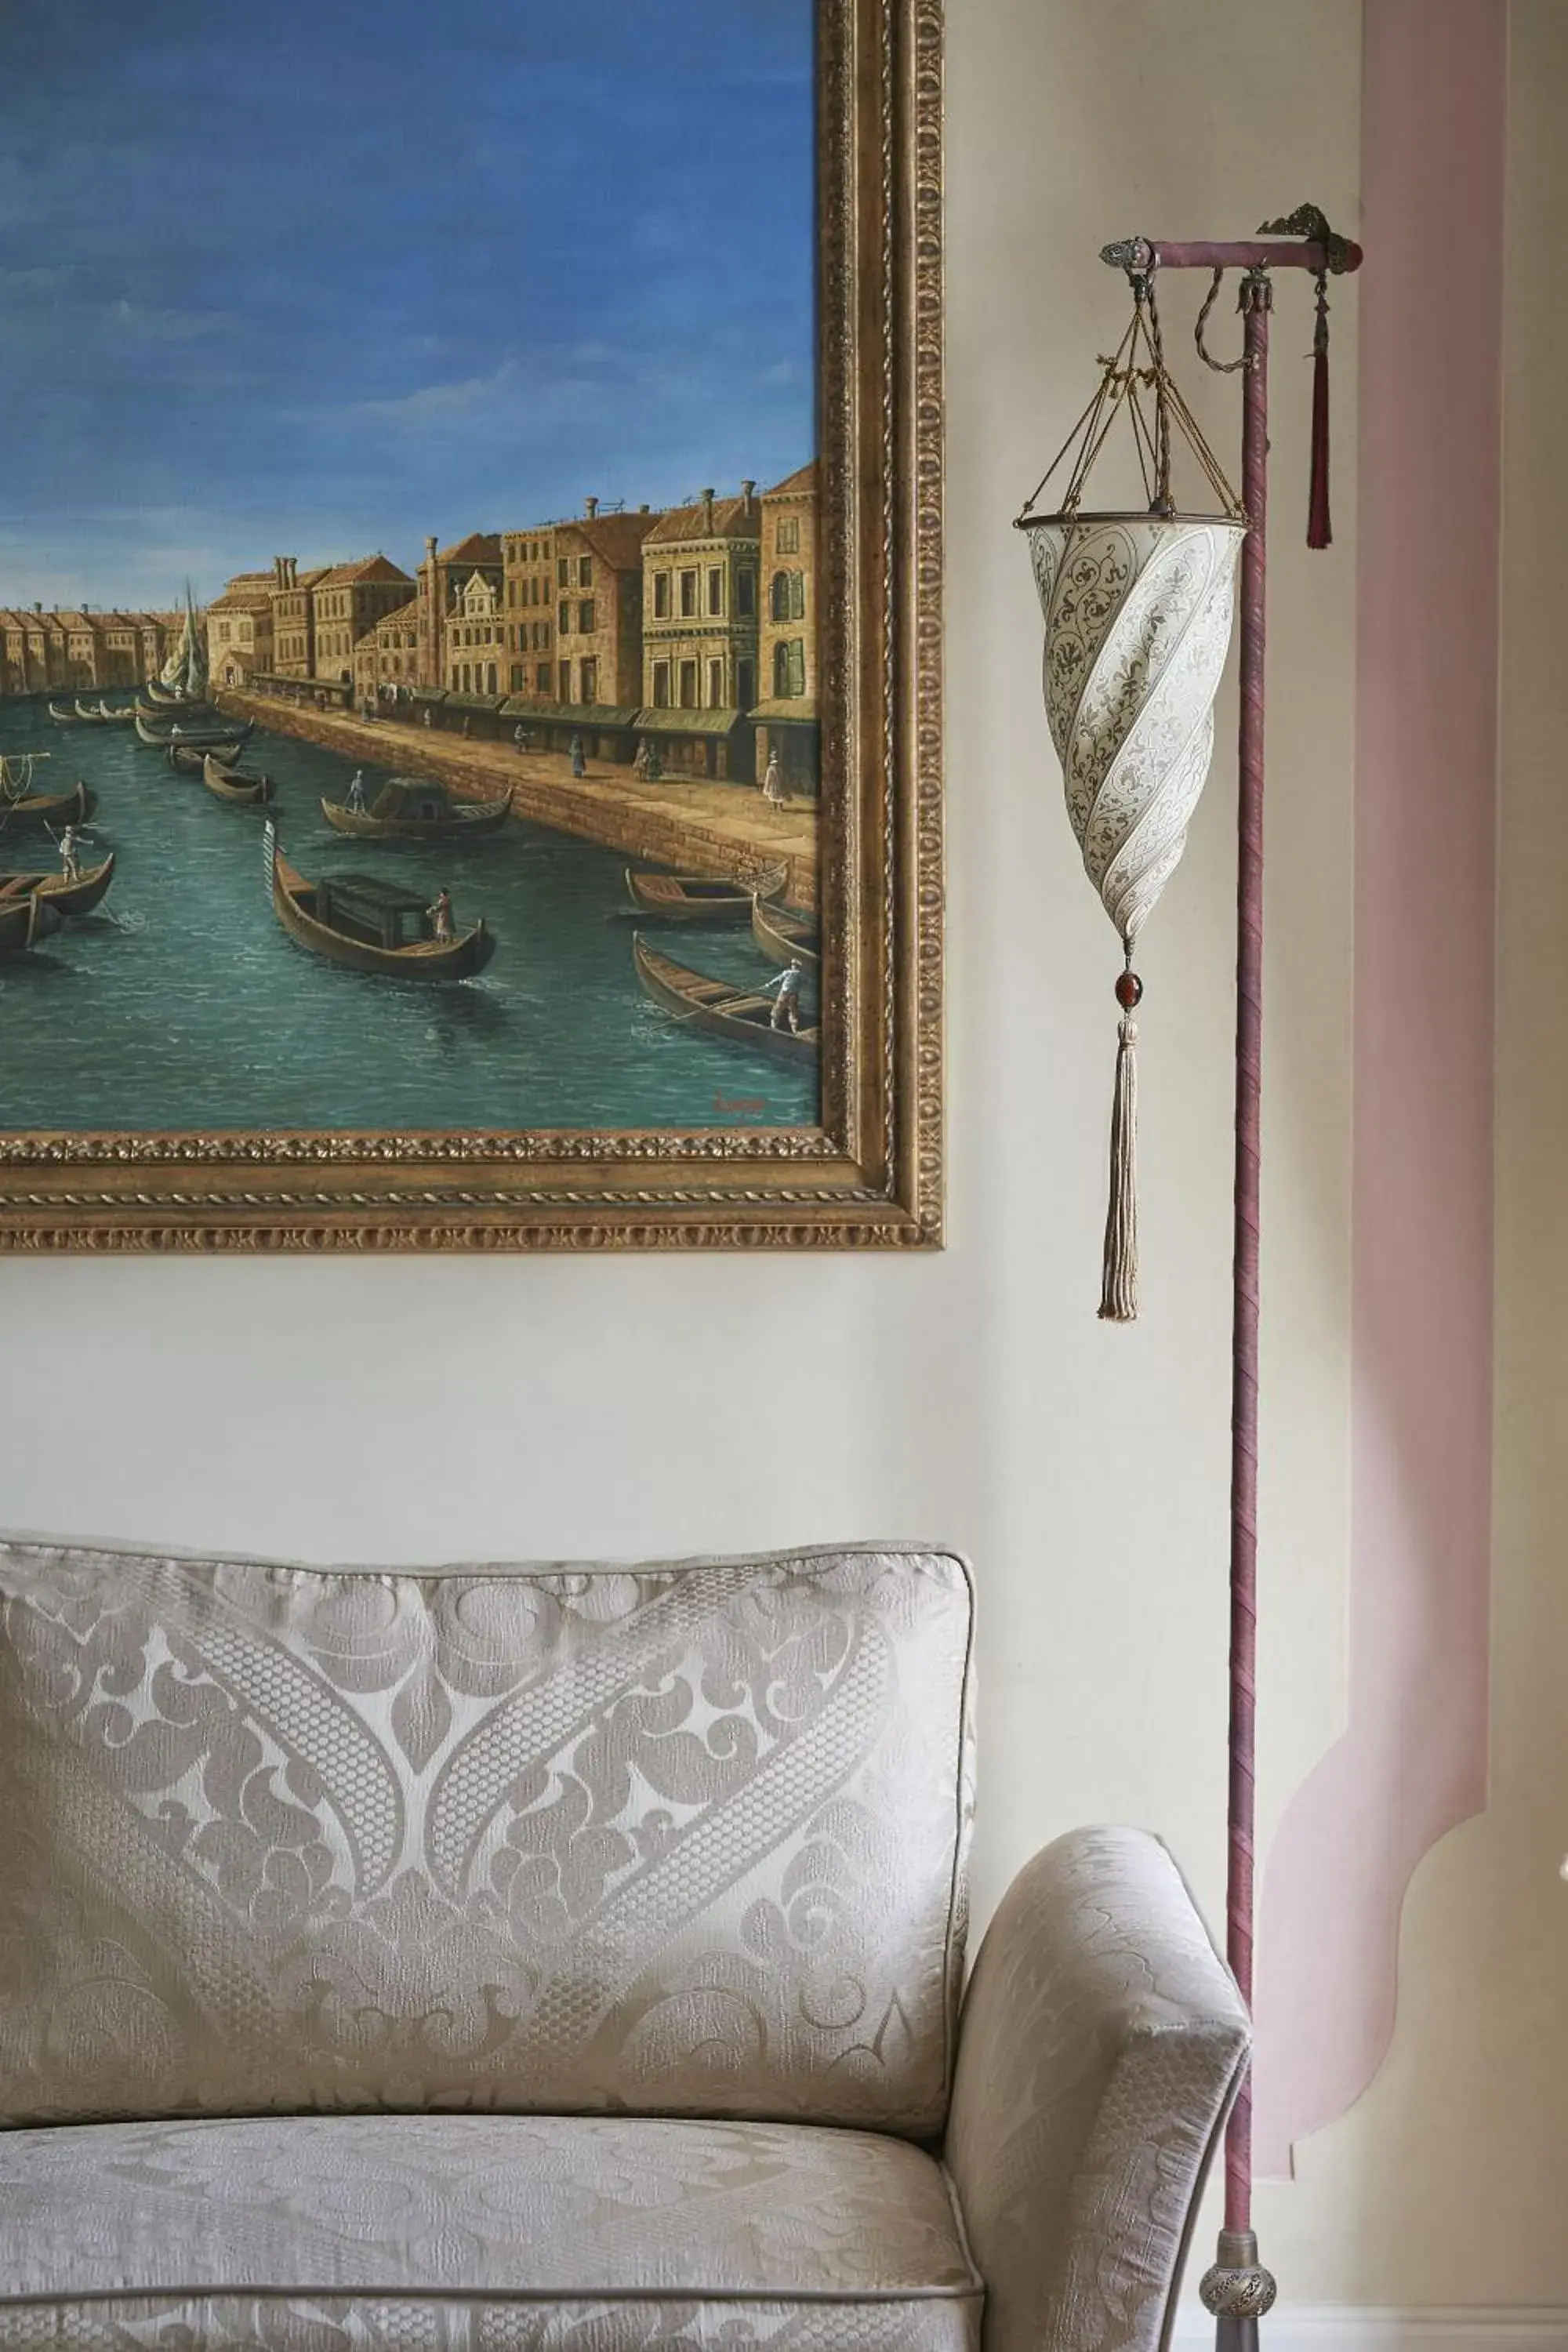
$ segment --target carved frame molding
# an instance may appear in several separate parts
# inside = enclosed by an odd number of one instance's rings
[[[822,1126],[812,1129],[410,1133],[28,1133],[0,1136],[0,1251],[470,1250],[940,1247],[943,1208],[942,746],[942,11],[940,0],[817,0],[824,720],[823,856],[826,961]]]

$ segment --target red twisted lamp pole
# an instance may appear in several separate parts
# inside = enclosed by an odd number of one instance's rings
[[[1226,1958],[1250,2008],[1252,2000],[1268,353],[1273,269],[1309,270],[1319,280],[1319,327],[1310,544],[1326,546],[1328,541],[1326,309],[1321,289],[1328,274],[1353,271],[1362,265],[1360,247],[1334,236],[1315,206],[1268,226],[1258,238],[1234,243],[1173,244],[1140,238],[1107,246],[1101,258],[1141,278],[1174,268],[1243,272],[1239,300],[1244,321],[1242,498],[1250,526],[1241,553]],[[1225,2219],[1215,2262],[1202,2280],[1203,2300],[1215,2320],[1218,2352],[1254,2352],[1258,2321],[1277,2293],[1251,2226],[1251,2082],[1245,2081],[1226,2126]]]

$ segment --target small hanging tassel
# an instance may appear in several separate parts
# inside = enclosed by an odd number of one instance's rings
[[[1330,467],[1329,315],[1325,278],[1320,275],[1317,283],[1317,312],[1313,348],[1314,369],[1312,405],[1310,482],[1307,546],[1314,551],[1328,548],[1332,540],[1329,487]]]
[[[1138,1248],[1136,1166],[1137,1065],[1136,1056],[1137,1025],[1132,1014],[1143,993],[1141,980],[1129,968],[1117,979],[1116,994],[1121,1008],[1111,1120],[1110,1157],[1110,1193],[1104,1247],[1100,1318],[1124,1323],[1138,1319]]]

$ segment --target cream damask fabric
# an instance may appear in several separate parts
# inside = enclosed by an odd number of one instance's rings
[[[1163,1846],[1128,1829],[1074,1832],[1047,1848],[1020,1873],[988,1927],[965,1997],[946,2152],[973,2257],[986,2283],[985,2352],[1159,2352],[1204,2172],[1245,2065],[1250,2030],[1241,2000]]]
[[[970,1598],[964,1566],[948,1554],[851,1550],[623,1570],[452,1570],[425,1575],[163,1558],[9,1542],[0,1559],[0,2122],[373,2107],[643,2112],[784,2117],[930,2136],[944,2120],[963,1935]]]
[[[0,2133],[0,2352],[247,2346],[310,2352],[654,2352],[654,2347],[769,2347],[769,2352],[978,2352],[982,2296],[939,2165],[894,2138],[787,2126],[465,2116],[159,2122]]]

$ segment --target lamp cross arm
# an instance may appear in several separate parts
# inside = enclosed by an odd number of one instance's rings
[[[1286,218],[1263,224],[1256,238],[1231,242],[1182,242],[1137,236],[1116,241],[1102,247],[1101,259],[1110,266],[1145,276],[1159,268],[1240,269],[1293,268],[1317,275],[1351,273],[1362,267],[1363,250],[1358,244],[1335,233],[1319,208],[1305,205]]]

